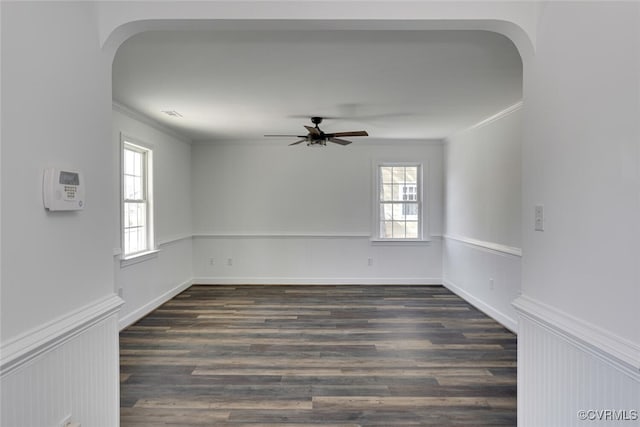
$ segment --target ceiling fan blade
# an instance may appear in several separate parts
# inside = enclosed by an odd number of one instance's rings
[[[310,134],[319,135],[320,135],[320,131],[317,128],[305,125],[303,126],[308,130]]]
[[[331,138],[333,137],[354,136],[368,136],[368,133],[365,131],[349,131],[345,132],[340,132],[328,134],[326,135]]]
[[[302,139],[293,143],[289,144],[289,146],[291,146],[299,144],[307,140],[305,139],[307,138],[303,139]]]
[[[339,144],[344,146],[352,143],[352,141],[336,138],[328,138],[328,141]]]
[[[283,135],[267,134],[269,135],[264,135],[264,137],[291,137],[306,138],[306,135]]]

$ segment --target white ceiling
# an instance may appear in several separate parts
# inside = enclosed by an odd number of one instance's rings
[[[171,128],[193,141],[264,141],[263,134],[307,134],[301,125],[310,125],[309,117],[313,115],[336,117],[341,119],[325,120],[320,127],[327,132],[367,129],[371,139],[440,139],[469,126],[519,101],[522,96],[522,63],[516,49],[508,39],[495,33],[474,31],[165,31],[142,33],[126,41],[118,51],[113,64],[113,94],[114,100]],[[182,114],[181,118],[166,116],[162,110],[174,110]],[[276,139],[278,143],[294,142],[286,138]]]

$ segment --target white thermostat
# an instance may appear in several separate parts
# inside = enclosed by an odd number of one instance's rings
[[[85,202],[84,180],[81,172],[78,171],[64,170],[53,168],[49,168],[44,170],[43,185],[43,195],[44,207],[50,211],[64,211],[83,210]]]

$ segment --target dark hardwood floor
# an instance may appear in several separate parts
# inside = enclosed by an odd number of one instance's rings
[[[201,286],[195,285],[120,333],[121,362],[121,426],[354,426],[516,426],[516,336],[443,287],[428,286]]]

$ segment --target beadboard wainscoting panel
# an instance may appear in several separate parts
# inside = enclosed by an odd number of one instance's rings
[[[605,426],[630,426],[640,424],[640,351],[635,347],[621,344],[622,352],[629,355],[627,362],[573,333],[585,325],[572,325],[573,321],[555,325],[547,313],[537,313],[529,303],[526,308],[519,302],[527,298],[521,298],[515,302],[519,312],[518,357],[518,427],[567,427],[592,425]],[[611,341],[611,337],[603,337],[603,341]],[[544,314],[544,321],[537,316]],[[597,332],[592,336],[598,340]]]
[[[323,235],[310,233],[294,235],[248,235],[244,236],[198,235],[194,237],[194,283],[240,283],[347,284],[356,283],[369,284],[392,283],[411,284],[440,284],[442,276],[442,242],[440,238],[418,244],[381,244],[371,242],[368,235],[347,234]]]
[[[445,236],[443,243],[443,284],[453,292],[460,296],[512,331],[517,332],[518,326],[517,315],[512,305],[513,300],[519,296],[521,280],[521,259],[516,248],[507,247],[493,243]]]
[[[119,425],[118,318],[116,309],[106,313],[95,313],[93,319],[85,318],[78,324],[58,330],[56,334],[34,342],[28,337],[22,341],[31,341],[31,350],[23,352],[17,357],[3,364],[1,383],[1,404],[0,425],[8,427],[58,427],[67,419],[85,426],[100,427],[111,427]],[[78,321],[81,316],[73,316]]]

